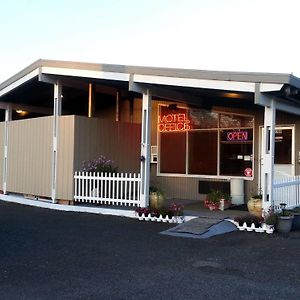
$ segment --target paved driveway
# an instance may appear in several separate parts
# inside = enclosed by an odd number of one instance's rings
[[[157,234],[171,226],[166,224],[146,223],[124,218],[54,211],[0,202],[0,299],[7,299],[223,299],[300,299],[300,233],[296,232],[287,237],[275,235],[269,236],[262,234],[236,232],[203,240],[171,237]]]

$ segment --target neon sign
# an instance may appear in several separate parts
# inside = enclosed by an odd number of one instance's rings
[[[161,132],[178,132],[187,131],[191,129],[190,122],[185,113],[178,113],[176,114],[168,114],[161,116],[158,117],[158,131]]]
[[[248,141],[248,132],[246,131],[229,131],[231,132],[227,132],[227,141]]]

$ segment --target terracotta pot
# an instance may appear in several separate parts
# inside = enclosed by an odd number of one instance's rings
[[[249,201],[248,200],[247,205],[249,213],[257,216],[260,217],[262,216],[262,199],[258,199],[254,198],[251,197]]]

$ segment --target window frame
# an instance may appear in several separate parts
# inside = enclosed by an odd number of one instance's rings
[[[255,152],[255,116],[250,114],[246,114],[227,111],[217,110],[212,111],[219,114],[218,119],[218,128],[192,129],[194,131],[206,131],[215,130],[218,132],[217,135],[217,175],[190,174],[188,173],[189,163],[189,137],[188,135],[189,131],[185,131],[186,137],[186,166],[184,174],[180,173],[164,173],[160,172],[160,167],[161,135],[157,128],[157,124],[156,122],[157,138],[158,152],[157,169],[156,176],[167,177],[173,177],[196,178],[217,179],[221,179],[227,180],[231,178],[243,179],[244,180],[253,181],[255,172],[255,166],[254,162]],[[253,129],[252,152],[252,177],[229,175],[220,175],[220,141],[221,139],[220,134],[222,130],[239,129],[251,129],[248,127],[242,127],[238,128],[236,127],[220,128],[220,114],[232,115],[236,116],[249,117],[253,119],[253,124],[252,131]],[[161,106],[167,106],[170,104],[158,104],[158,117],[159,115]],[[185,106],[181,105],[177,105],[178,108],[189,110],[189,108]]]

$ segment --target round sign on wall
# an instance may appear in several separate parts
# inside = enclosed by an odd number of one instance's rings
[[[247,177],[251,177],[252,175],[252,169],[250,168],[246,168],[244,171],[244,175]]]

